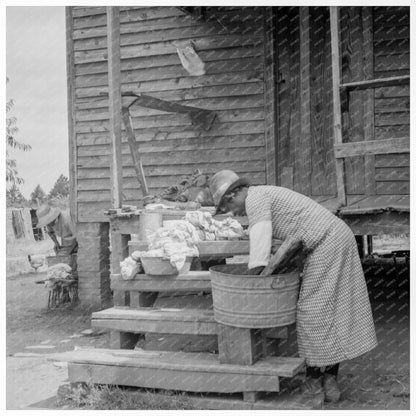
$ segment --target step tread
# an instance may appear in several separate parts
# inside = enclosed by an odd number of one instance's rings
[[[77,350],[54,354],[51,354],[48,358],[54,361],[65,361],[69,363],[144,368],[171,370],[187,372],[196,372],[219,373],[266,376],[292,377],[304,369],[304,359],[293,357],[268,357],[261,359],[254,364],[250,366],[231,364],[221,364],[217,354],[207,353],[202,353],[166,351],[125,350],[103,349],[91,349],[87,350]]]
[[[97,319],[116,319],[139,320],[147,320],[180,321],[182,322],[187,321],[195,322],[196,321],[214,322],[214,314],[213,310],[200,309],[166,308],[136,308],[134,309],[126,307],[119,307],[115,308],[111,308],[97,312],[92,313],[92,320]]]

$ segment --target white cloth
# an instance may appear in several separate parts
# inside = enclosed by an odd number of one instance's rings
[[[250,227],[249,231],[249,235],[250,253],[248,267],[250,269],[261,266],[265,266],[269,263],[271,250],[272,236],[272,222],[269,220],[263,220],[256,223]]]

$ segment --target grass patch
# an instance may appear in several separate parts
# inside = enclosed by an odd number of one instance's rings
[[[93,410],[132,410],[136,409],[147,410],[190,410],[194,408],[185,394],[171,391],[163,391],[156,394],[154,390],[148,390],[128,388],[123,388],[111,385],[103,385],[79,383],[75,386],[61,386],[57,405],[61,407],[64,406],[74,409]]]

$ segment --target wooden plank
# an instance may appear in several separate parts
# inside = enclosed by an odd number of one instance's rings
[[[189,333],[196,333],[200,335],[213,335],[217,334],[217,324],[215,320],[213,310],[193,309],[153,308],[147,307],[135,309],[124,307],[116,307],[93,313],[91,322],[92,326],[126,331],[134,333],[147,332],[174,333],[179,333],[183,329]],[[262,337],[272,339],[287,339],[287,327],[277,328],[262,329]],[[158,321],[168,321],[164,323],[158,323]]]
[[[263,356],[262,333],[260,329],[253,329],[232,327],[227,325],[219,324],[217,326],[219,357],[220,363],[225,364],[253,365]]]
[[[73,7],[65,7],[66,33],[66,48],[67,62],[66,66],[67,78],[67,101],[68,123],[68,139],[69,161],[69,179],[70,193],[69,191],[70,209],[71,215],[76,222],[78,221],[77,192],[77,151],[75,127],[75,122],[76,112],[74,107],[75,99],[75,83],[74,60],[73,31]]]
[[[265,37],[265,64],[264,68],[265,88],[264,105],[265,133],[264,137],[265,143],[266,165],[266,183],[270,185],[277,185],[276,149],[277,95],[276,88],[277,84],[276,63],[277,65],[276,42],[276,15],[273,7],[266,7],[264,11],[265,17],[265,27],[264,31]]]
[[[120,17],[121,22],[138,22],[145,21],[149,19],[156,19],[168,17],[175,17],[185,14],[175,7],[155,7],[153,8],[148,8],[144,11],[140,9],[134,9],[128,8],[121,10]],[[96,15],[81,17],[77,18],[74,27],[78,29],[97,27],[106,25],[106,18],[105,14]]]
[[[366,80],[374,78],[374,69],[373,64],[374,60],[373,45],[373,21],[372,8],[368,7],[363,7],[362,12],[363,38],[364,63],[363,72]],[[374,89],[364,91],[364,141],[371,141],[375,139],[374,134],[374,113],[375,109],[374,94]],[[365,191],[366,195],[375,195],[375,155],[366,155],[364,165]]]
[[[203,150],[218,149],[246,147],[259,147],[262,145],[261,141],[262,135],[258,134],[252,134],[237,136],[213,137],[208,141],[201,138],[183,138],[159,140],[146,141],[138,141],[136,146],[140,146],[141,153],[150,153],[177,150],[183,151],[194,150]],[[80,156],[94,156],[95,150],[97,155],[109,154],[109,147],[108,138],[100,143],[92,143],[96,140],[92,138],[91,140],[84,140],[80,144]],[[122,153],[128,154],[127,144],[122,142]],[[140,140],[143,138],[139,137]]]
[[[310,39],[311,51],[310,55],[311,87],[311,153],[312,157],[311,176],[311,194],[316,196],[321,195],[332,195],[336,193],[335,163],[332,150],[333,146],[332,113],[332,90],[330,30],[329,9],[318,7],[310,7]]]
[[[337,6],[330,6],[331,37],[332,74],[333,102],[333,118],[334,140],[335,146],[342,144],[341,108],[340,97],[340,68],[339,45],[339,11]],[[336,159],[335,162],[336,166],[337,188],[337,196],[340,205],[346,205],[345,185],[344,174],[344,167],[342,159]]]
[[[245,48],[245,54],[242,56],[251,56],[252,53],[250,49],[258,47],[262,44],[263,38],[258,36],[227,35],[229,36],[208,37],[195,39],[194,43],[196,51],[201,51],[216,50],[216,53],[220,56],[225,54],[223,50],[234,47],[240,47]],[[130,45],[124,46],[121,51],[121,59],[131,59],[140,56],[146,56],[167,55],[171,54],[174,46],[171,41],[161,41],[148,44]],[[93,50],[85,51],[74,51],[75,64],[81,64],[106,61],[106,48]]]
[[[144,167],[149,164],[153,165],[164,164],[168,162],[172,165],[177,164],[192,164],[206,161],[207,154],[202,154],[197,150],[191,150],[186,152],[186,158],[184,158],[184,152],[178,151],[165,152],[158,154],[148,154],[146,158],[143,162]],[[210,160],[218,162],[256,161],[260,161],[264,162],[264,148],[241,148],[236,151],[233,149],[213,149],[209,154]],[[107,155],[101,155],[94,157],[78,157],[78,168],[100,168],[109,166],[111,158]],[[130,167],[134,166],[130,155],[122,155],[123,166]]]
[[[194,20],[191,16],[184,15],[182,16],[168,17],[164,18],[147,20],[141,21],[139,25],[135,22],[121,22],[121,35],[127,34],[144,32],[162,30],[165,28],[168,29],[193,27],[197,27],[199,23]],[[96,27],[93,27],[74,30],[74,39],[87,39],[106,36],[105,27],[101,26]],[[234,26],[238,28],[238,25]]]
[[[383,167],[375,169],[375,177],[376,181],[406,181],[410,180],[410,169],[406,167],[401,168],[395,167]]]
[[[292,377],[304,369],[304,360],[300,358],[288,357],[267,357],[260,360],[251,366],[231,364],[220,364],[217,354],[205,353],[195,353],[175,351],[121,351],[95,348],[88,350],[75,350],[62,353],[52,354],[47,358],[51,360],[64,361],[79,364],[103,365],[126,368],[133,368],[158,370],[159,369],[183,372],[182,378],[186,373],[203,372],[222,374],[231,374],[238,379],[237,375],[246,376]],[[245,388],[235,389],[235,384],[232,391],[236,392],[257,390],[257,388]],[[275,385],[260,389],[264,391],[275,391]],[[185,390],[177,386],[174,390]],[[191,377],[191,381],[195,381],[196,377]]]
[[[335,144],[334,149],[336,158],[343,158],[356,156],[360,156],[368,154],[380,154],[403,153],[410,152],[410,142],[409,138],[396,138],[394,139],[377,140],[349,143]]]
[[[253,390],[271,390],[275,391],[279,388],[278,376],[262,376],[239,375],[237,379],[235,374],[216,373],[209,367],[205,368],[200,371],[184,371],[178,367],[176,370],[162,368],[158,369],[113,366],[109,366],[101,364],[69,364],[68,369],[70,382],[85,382],[89,383],[133,386],[147,388],[151,388],[198,392],[218,392],[229,393],[243,391],[250,387]],[[207,368],[210,373],[209,377],[206,376]]]
[[[120,273],[120,262],[125,259],[128,255],[128,242],[130,239],[130,235],[126,235],[114,233],[111,233],[111,272],[115,274]]]
[[[154,304],[158,296],[158,292],[141,292],[133,291],[131,292],[130,293],[130,305],[128,305],[132,308],[145,307],[152,307]]]
[[[139,150],[138,145],[135,138],[134,133],[131,117],[128,108],[122,107],[122,119],[124,123],[127,135],[129,147],[137,177],[139,181],[142,194],[143,198],[149,195],[149,192],[141,160],[141,156]]]
[[[220,114],[224,111],[229,112],[233,110],[242,110],[255,109],[261,107],[263,102],[263,94],[255,94],[253,95],[245,96],[225,97],[219,101],[214,98],[205,98],[194,100],[188,100],[182,101],[183,104],[197,107],[200,106],[208,109],[213,108]],[[85,121],[108,120],[108,112],[103,104],[102,107],[94,105],[95,102],[88,106],[83,104],[77,106],[77,121]],[[155,110],[138,107],[130,110],[131,113],[136,117],[144,116],[161,115],[161,113]],[[402,105],[407,103],[400,100],[401,101],[396,103]],[[380,100],[380,107],[382,107],[383,102]]]
[[[110,347],[114,349],[125,349],[129,350],[134,349],[136,345],[140,338],[140,334],[135,334],[116,331],[110,331]]]
[[[236,255],[249,254],[249,240],[216,240],[214,241],[201,241],[197,243],[199,254],[200,257],[209,256],[214,256],[223,255],[224,257],[228,257]],[[131,252],[135,250],[143,250],[143,243],[132,241],[129,244]],[[280,240],[274,240],[277,245]],[[182,216],[184,216],[186,212],[182,212]]]
[[[211,174],[223,168],[225,166],[220,162],[214,162],[211,164],[205,163],[189,165],[180,165],[176,167],[175,165],[165,165],[161,166],[155,165],[149,165],[146,170],[148,177],[169,176],[174,175],[182,180],[184,176],[199,168],[206,174]],[[94,169],[84,168],[78,170],[78,178],[83,180],[96,179],[109,179],[110,175],[108,167],[103,167]],[[255,176],[259,174],[260,167],[255,163],[244,164],[242,160],[241,162],[230,163],[227,167],[242,176],[251,175]],[[127,179],[136,177],[133,167],[127,167],[123,169],[123,177]]]
[[[368,80],[345,83],[340,85],[340,88],[345,89],[349,91],[358,90],[363,90],[365,89],[376,88],[394,86],[401,86],[406,85],[410,83],[410,75],[405,75],[403,76],[393,77],[389,78]]]
[[[342,51],[343,59],[342,76],[344,82],[362,80],[364,77],[364,60],[362,22],[362,8],[356,7],[341,8],[341,15]],[[362,92],[353,91],[348,94],[345,112],[343,115],[343,142],[356,142],[362,140],[364,135],[364,98]],[[360,156],[354,158],[350,158],[344,161],[347,194],[361,194],[365,193],[365,175],[364,168],[365,164],[364,157]]]
[[[152,93],[152,97],[170,102],[175,101],[216,97],[250,95],[262,93],[264,87],[263,82],[258,80],[258,78],[246,83],[243,77],[237,75],[233,76],[234,82],[221,83],[220,80],[217,86],[215,81],[211,84],[185,79],[178,85],[172,79],[157,81],[149,81],[139,85],[136,82],[122,84],[122,92],[144,93]],[[108,90],[106,86],[76,88],[76,98],[78,102],[88,99],[104,97]],[[159,109],[156,106],[151,108]],[[193,86],[190,84],[198,84]],[[188,91],[193,89],[196,91]]]
[[[252,47],[249,51],[245,48],[230,48],[219,51],[214,50],[198,51],[198,55],[206,64],[218,66],[223,69],[225,65],[233,71],[240,65],[243,70],[246,66],[240,64],[243,62],[259,60],[261,58],[263,51],[260,47]],[[121,65],[121,71],[127,71],[148,68],[158,68],[163,70],[164,66],[178,65],[178,55],[172,51],[170,54],[154,56],[138,56],[122,60]],[[106,62],[99,61],[97,62],[77,63],[75,67],[75,72],[76,76],[83,75],[91,75],[107,73],[107,67]]]
[[[144,274],[137,274],[134,280],[124,280],[117,274],[111,276],[111,286],[113,290],[136,291],[148,292],[159,291],[187,292],[192,291],[201,292],[199,291],[210,292],[211,290],[211,281],[208,271],[202,272],[192,271],[185,275],[167,276],[150,277]]]
[[[182,26],[178,23],[176,27],[170,28],[164,27],[162,21],[158,27],[153,24],[153,30],[145,30],[145,27],[138,31],[131,33],[122,30],[120,41],[122,47],[133,45],[148,44],[162,41],[181,42],[186,42],[191,38],[194,40],[211,36],[215,38],[232,34],[238,34],[241,30],[241,25],[234,24],[232,28],[226,28],[220,25],[216,25],[200,23],[198,24],[194,21],[193,25]],[[75,51],[84,51],[105,48],[107,44],[107,40],[105,36],[101,35],[93,38],[81,39],[75,41]],[[243,33],[247,37],[255,36],[261,34],[262,28],[260,24],[253,31]],[[240,31],[235,30],[240,28]]]
[[[282,168],[281,179],[281,184],[280,186],[290,189],[294,190],[294,178],[293,167],[284,167]]]
[[[405,137],[410,135],[410,127],[407,123],[407,125],[379,126],[375,126],[375,138],[379,139],[383,139],[398,138]]]
[[[160,127],[168,127],[183,126],[189,129],[204,129],[209,126],[210,121],[214,115],[211,113],[212,117],[199,119],[194,115],[190,118],[185,114],[181,115],[175,114],[160,114],[149,116],[140,116],[138,117],[132,116],[134,129],[148,129]],[[263,110],[259,108],[254,109],[234,110],[233,112],[229,111],[222,111],[217,119],[216,123],[218,128],[220,123],[247,121],[264,120]],[[77,133],[85,133],[108,132],[108,120],[102,120],[100,121],[86,121],[77,123]],[[192,121],[193,126],[190,125]]]
[[[298,185],[298,189],[303,195],[311,195],[312,154],[311,153],[311,88],[310,65],[311,52],[310,39],[310,16],[309,7],[299,7],[299,32],[300,54],[300,125],[299,146],[297,154],[295,158],[295,169],[294,173],[295,177],[295,181]],[[297,175],[299,179],[296,179]]]
[[[376,195],[406,195],[410,194],[410,185],[409,181],[390,181],[386,182],[376,182]]]
[[[262,80],[263,76],[258,60],[250,58],[245,58],[233,62],[227,61],[211,63],[207,63],[205,67],[207,74],[196,77],[193,77],[188,74],[181,65],[174,65],[158,67],[156,72],[154,67],[148,68],[125,71],[121,72],[122,83],[125,84],[133,83],[140,79],[143,87],[147,90],[153,90],[151,82],[165,81],[162,85],[169,89],[173,89],[173,82],[176,82],[178,88],[183,88],[207,85],[220,85],[247,82],[254,82]],[[106,74],[86,75],[77,75],[77,88],[87,88],[107,85],[107,79]],[[227,73],[224,73],[224,64],[228,64],[227,69]],[[171,80],[169,85],[168,80]]]
[[[108,44],[109,80],[109,98],[110,130],[111,143],[112,149],[110,161],[111,177],[111,203],[114,208],[119,208],[122,204],[122,170],[121,147],[121,91],[120,68],[120,28],[119,7],[107,7],[107,35],[109,40]]]

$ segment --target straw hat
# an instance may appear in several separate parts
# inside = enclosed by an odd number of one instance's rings
[[[214,215],[217,215],[219,213],[221,206],[223,202],[223,198],[227,193],[240,186],[249,186],[249,182],[246,178],[241,178],[234,172],[230,170],[223,170],[218,172],[212,177],[210,181],[209,186],[216,209]]]
[[[54,220],[60,215],[61,211],[59,208],[47,205],[42,206],[36,210],[36,214],[38,219],[37,228],[43,227],[49,224]]]

